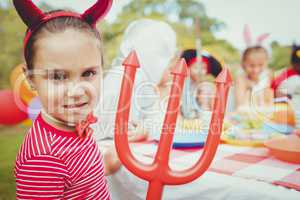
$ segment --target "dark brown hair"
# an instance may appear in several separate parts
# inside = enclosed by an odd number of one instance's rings
[[[101,38],[99,33],[96,29],[92,27],[86,22],[75,17],[58,17],[43,24],[33,33],[27,44],[25,51],[25,60],[27,65],[27,69],[29,70],[33,69],[36,52],[36,42],[47,34],[53,34],[63,32],[68,29],[74,29],[88,34],[96,38],[99,42],[99,46],[101,53],[102,61],[101,61],[103,66],[103,52],[101,42]],[[52,11],[45,14],[49,14],[62,10],[55,10],[57,11]]]
[[[242,57],[242,62],[244,62],[247,58],[248,55],[254,52],[260,52],[265,53],[268,58],[268,53],[266,49],[264,47],[260,46],[252,46],[254,47],[249,47],[243,52]]]

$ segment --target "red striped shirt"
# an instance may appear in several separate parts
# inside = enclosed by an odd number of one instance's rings
[[[105,178],[102,157],[95,141],[92,136],[84,138],[77,137],[74,132],[66,132],[55,128],[46,123],[39,114],[32,127],[26,135],[16,160],[15,170],[16,182],[16,193],[17,199],[97,199],[106,200],[110,198]]]

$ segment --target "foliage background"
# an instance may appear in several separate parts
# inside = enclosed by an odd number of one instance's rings
[[[238,66],[240,56],[240,52],[236,49],[226,40],[217,39],[213,34],[227,26],[219,19],[208,17],[204,5],[196,0],[141,0],[137,1],[133,1],[124,7],[122,11],[113,23],[102,22],[97,25],[101,31],[104,39],[105,49],[105,68],[109,68],[112,59],[116,56],[123,32],[130,22],[143,17],[147,17],[166,21],[172,25],[178,35],[178,47],[182,49],[195,47],[196,34],[195,33],[195,19],[199,17],[201,24],[201,38],[203,47],[220,60],[226,63],[230,66]],[[11,70],[18,64],[23,61],[22,50],[22,42],[26,28],[17,15],[10,1],[6,0],[1,0],[0,7],[0,89],[9,88],[9,78]],[[272,42],[272,50],[273,54],[271,58],[270,67],[277,70],[287,66],[289,62],[290,47],[281,46],[277,41]],[[53,9],[44,2],[39,6],[45,11]]]

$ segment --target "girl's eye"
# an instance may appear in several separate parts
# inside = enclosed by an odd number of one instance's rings
[[[61,81],[66,80],[67,79],[67,75],[65,73],[61,73],[56,72],[52,73],[49,73],[48,77],[50,80]]]
[[[90,78],[96,75],[97,73],[97,71],[93,70],[89,70],[85,71],[82,75],[82,77]]]

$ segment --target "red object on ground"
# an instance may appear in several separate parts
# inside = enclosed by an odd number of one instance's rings
[[[132,93],[136,71],[139,66],[138,58],[135,52],[132,52],[123,63],[125,70],[122,83],[116,117],[115,142],[117,152],[121,161],[127,169],[140,178],[149,182],[149,186],[147,194],[147,200],[158,200],[162,198],[163,190],[164,185],[177,185],[189,183],[203,174],[209,167],[215,155],[219,143],[227,100],[228,92],[231,82],[231,77],[228,70],[224,68],[216,80],[217,92],[214,104],[212,118],[209,133],[203,153],[197,163],[189,169],[182,171],[175,171],[169,168],[169,164],[170,154],[179,107],[180,99],[187,70],[186,62],[182,59],[177,65],[175,69],[172,73],[173,77],[173,83],[171,88],[171,92],[167,110],[157,152],[153,164],[144,164],[137,160],[133,155],[130,149],[128,141],[128,122]]]

